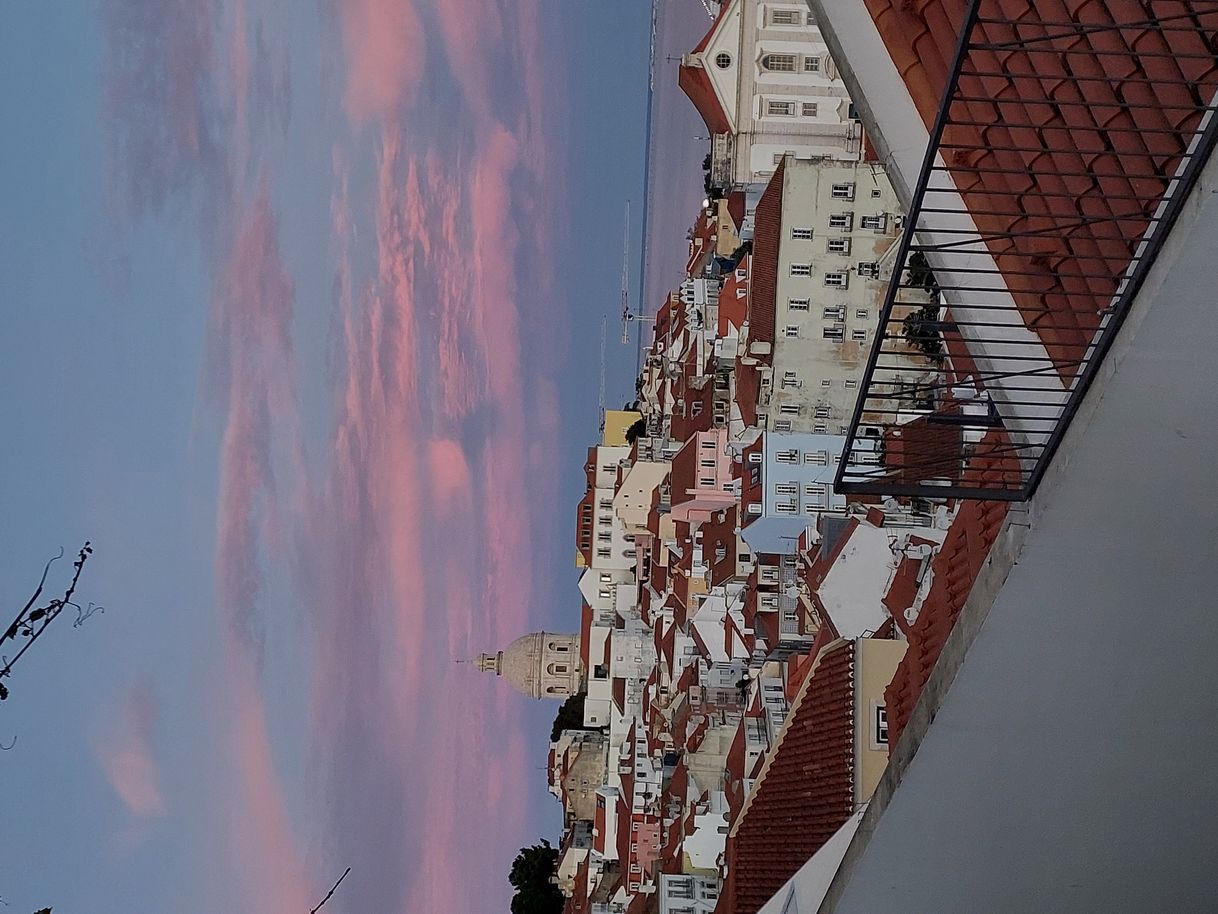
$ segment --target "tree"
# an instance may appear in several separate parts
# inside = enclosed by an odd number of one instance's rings
[[[561,914],[564,903],[563,895],[551,880],[556,873],[558,861],[558,851],[550,846],[548,840],[542,839],[541,843],[521,849],[513,863],[509,877],[510,882],[516,890],[511,903],[511,914]]]
[[[580,693],[569,696],[560,707],[553,724],[550,738],[551,742],[557,741],[563,730],[576,729],[584,729],[584,708],[586,693]]]
[[[86,541],[73,565],[74,573],[62,597],[52,599],[42,605],[35,605],[41,596],[51,565],[63,556],[63,549],[46,563],[41,579],[33,594],[7,629],[0,636],[0,650],[7,641],[25,641],[11,658],[0,653],[0,701],[7,699],[10,691],[4,681],[11,676],[14,667],[59,615],[66,605],[77,609],[77,617],[73,627],[78,627],[95,612],[104,612],[104,608],[91,604],[86,611],[72,600],[74,593],[85,563],[93,551],[90,542]]]
[[[646,435],[646,421],[640,418],[627,428],[625,434],[625,438],[628,443],[633,444],[640,437]]]

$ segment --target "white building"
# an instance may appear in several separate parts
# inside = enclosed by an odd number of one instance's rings
[[[720,881],[714,877],[691,875],[673,875],[665,874],[660,877],[659,895],[660,914],[712,914],[717,904],[720,891]]]
[[[613,502],[619,482],[619,472],[629,457],[630,448],[625,446],[598,446],[589,448],[585,469],[587,489],[577,508],[577,543],[576,564],[578,568],[615,569],[623,570],[634,567],[636,555],[632,536],[628,534],[620,518],[615,514]]]
[[[805,3],[762,0],[724,0],[718,18],[698,46],[683,58],[678,81],[703,118],[712,136],[712,182],[721,187],[745,184],[770,176],[785,153],[804,159],[828,158],[858,161],[862,152],[861,132],[847,92],[821,35]]]

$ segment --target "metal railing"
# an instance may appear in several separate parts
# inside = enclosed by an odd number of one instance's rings
[[[1032,496],[1214,145],[1218,124],[1218,2],[1155,2],[1154,7],[1132,0],[1123,23],[1047,21],[1028,0],[1026,12],[1013,17],[1011,0],[971,0],[903,230],[835,486],[840,493],[1019,500]]]

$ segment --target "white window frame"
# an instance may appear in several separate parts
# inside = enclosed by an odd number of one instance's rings
[[[808,312],[810,305],[810,300],[806,298],[792,298],[787,301],[788,310],[795,311]]]
[[[834,183],[831,188],[831,199],[854,200],[855,196],[855,184],[851,182]]]
[[[851,250],[851,239],[848,237],[836,237],[827,239],[827,253],[836,254],[849,255]]]
[[[768,25],[781,26],[802,26],[804,22],[800,11],[788,9],[774,9],[769,12]]]
[[[811,276],[812,266],[808,263],[790,263],[790,276],[807,277]]]
[[[767,99],[765,103],[765,116],[770,117],[794,117],[796,113],[794,101],[786,100]]]
[[[852,231],[853,225],[853,212],[833,213],[828,218],[828,222],[829,228],[844,231]]]
[[[810,227],[792,227],[791,232],[791,238],[795,240],[813,240],[813,229]]]
[[[844,289],[849,287],[849,271],[827,271],[823,277],[823,284],[827,287]]]
[[[816,118],[818,115],[818,104],[814,102],[802,102],[801,105],[800,112],[802,117],[811,118]]]
[[[861,216],[860,227],[865,230],[872,230],[876,232],[885,232],[887,229],[888,213],[879,213]]]

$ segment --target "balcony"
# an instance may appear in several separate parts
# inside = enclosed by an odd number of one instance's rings
[[[839,493],[1026,500],[1034,493],[1119,331],[1214,144],[1218,123],[1214,115],[1218,75],[1212,46],[1196,39],[1218,24],[1218,8],[1212,3],[1167,2],[1158,18],[1092,22],[1047,20],[1033,3],[975,0],[964,5],[964,22],[894,260],[872,350],[849,432],[847,451],[875,450],[859,428],[880,427],[881,461],[869,467],[860,459],[843,460],[834,486]],[[914,347],[926,357],[920,369],[894,359]],[[926,304],[912,310],[910,296],[925,295]]]

